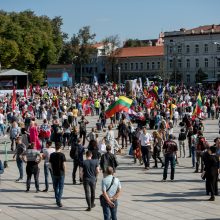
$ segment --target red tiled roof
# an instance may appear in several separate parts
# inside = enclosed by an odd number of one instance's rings
[[[200,26],[192,29],[186,30],[189,31],[200,32],[202,29],[205,33],[207,31],[211,31],[212,29],[216,31],[220,31],[220,25],[216,25],[212,24],[214,25],[208,25]]]
[[[122,48],[118,49],[116,53],[116,57],[139,57],[156,56],[163,56],[164,54],[164,47],[162,46],[149,46],[145,47],[134,47]]]

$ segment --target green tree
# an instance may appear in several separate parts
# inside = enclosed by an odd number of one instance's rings
[[[129,47],[137,47],[150,46],[148,44],[141,40],[137,39],[129,39],[127,40],[126,40],[123,47],[126,47],[124,48]]]
[[[204,80],[208,78],[208,75],[204,72],[203,71],[201,68],[199,68],[195,76],[195,79],[196,83],[200,83]]]
[[[115,67],[117,64],[117,55],[120,53],[121,49],[119,49],[119,48],[121,44],[120,39],[118,35],[111,35],[102,40],[103,44],[104,44],[104,48],[105,52],[107,55],[106,65],[106,69],[108,74],[109,79],[113,81],[116,81],[116,77],[114,73],[115,73]]]
[[[62,21],[62,17],[56,17],[51,19],[46,16],[39,16],[35,15],[33,11],[28,10],[18,13],[14,13],[16,12],[8,13],[0,10],[0,45],[1,49],[0,54],[1,63],[3,68],[15,68],[24,71],[28,72],[32,81],[36,81],[42,82],[44,77],[44,73],[47,65],[53,63],[57,63],[60,56],[63,44],[63,39],[66,35],[61,31]]]
[[[76,62],[77,66],[80,67],[80,76],[79,80],[81,83],[82,79],[82,66],[88,63],[89,63],[91,56],[96,50],[93,46],[94,42],[95,34],[91,33],[90,26],[85,26],[80,29],[78,33],[73,35],[70,41],[70,45],[71,49],[70,53],[71,55],[71,59]]]

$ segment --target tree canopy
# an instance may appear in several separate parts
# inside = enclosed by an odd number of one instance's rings
[[[0,60],[2,68],[16,68],[16,69],[28,72],[30,75],[30,80],[33,82],[42,81],[44,76],[44,72],[48,63],[57,63],[58,59],[61,54],[63,43],[63,39],[67,36],[61,31],[62,21],[62,17],[56,17],[52,19],[46,16],[39,16],[35,15],[33,11],[29,11],[25,11],[17,13],[13,12],[9,13],[2,11],[0,11]]]

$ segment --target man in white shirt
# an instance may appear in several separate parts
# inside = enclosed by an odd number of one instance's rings
[[[48,182],[49,172],[51,176],[51,180],[52,178],[51,168],[49,163],[50,155],[56,151],[54,150],[56,149],[52,148],[52,143],[51,141],[47,141],[46,146],[47,147],[43,149],[43,154],[42,156],[45,161],[44,166],[45,183],[45,190],[44,188],[43,192],[47,192],[49,188],[49,180]]]
[[[149,170],[150,164],[150,155],[151,145],[152,137],[148,132],[147,134],[147,130],[146,127],[143,127],[143,133],[140,134],[139,139],[141,145],[141,149],[143,161],[145,165],[145,169]]]

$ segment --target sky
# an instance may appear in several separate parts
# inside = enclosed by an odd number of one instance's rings
[[[220,24],[220,13],[219,15],[220,4],[220,0],[0,0],[0,9],[8,12],[17,11],[32,10],[38,15],[46,15],[51,18],[57,16],[61,16],[63,19],[63,26],[62,30],[67,33],[70,37],[80,29],[81,27],[89,25],[93,33],[96,33],[96,41],[100,41],[106,37],[112,35],[119,35],[121,41],[131,38],[134,39],[147,39],[158,38],[160,31],[169,31],[178,30],[183,27],[187,29],[202,25],[213,24]]]

